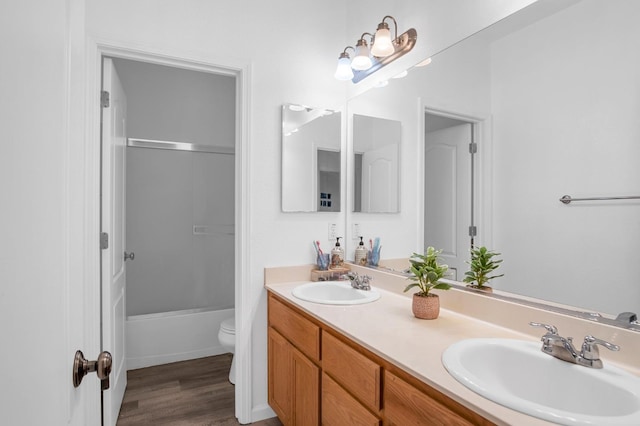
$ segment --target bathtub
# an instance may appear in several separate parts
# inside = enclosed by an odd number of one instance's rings
[[[224,320],[234,316],[234,309],[216,310],[209,308],[196,309],[131,316],[126,319],[126,356],[127,370],[135,369],[174,362],[222,354],[226,352],[219,343],[217,336],[220,324]]]

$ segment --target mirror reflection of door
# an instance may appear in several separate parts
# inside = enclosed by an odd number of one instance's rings
[[[442,259],[449,267],[450,279],[461,280],[468,265],[464,263],[469,257],[469,251],[473,243],[470,228],[473,224],[473,192],[472,155],[470,151],[473,135],[473,124],[452,118],[425,113],[425,166],[424,245],[442,249]]]
[[[318,206],[317,210],[321,212],[340,212],[340,151],[331,151],[318,149],[317,153],[318,185]]]
[[[394,213],[399,212],[399,149],[401,137],[401,122],[399,121],[353,114],[354,182],[353,211],[371,213]]]

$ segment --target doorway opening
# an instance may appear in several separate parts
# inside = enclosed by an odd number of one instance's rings
[[[478,129],[478,122],[473,120],[452,114],[426,110],[424,116],[424,223],[424,249],[429,246],[442,250],[441,256],[449,267],[450,279],[461,280],[466,268],[465,261],[469,260],[469,251],[473,246],[477,231],[475,220],[475,188],[476,184],[475,155],[477,151]]]
[[[238,83],[235,73],[218,73],[115,56],[103,56],[102,134],[102,231],[109,235],[109,243],[102,253],[102,347],[113,354],[112,392],[103,392],[103,424],[115,424],[126,384],[126,370],[227,353],[218,340],[218,330],[225,319],[235,318],[236,282],[238,238],[235,234],[238,204],[236,160]]]

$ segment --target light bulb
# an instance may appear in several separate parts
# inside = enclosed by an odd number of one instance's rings
[[[376,57],[385,57],[390,55],[394,53],[395,49],[392,42],[390,33],[389,28],[387,24],[382,21],[378,26],[374,39],[374,43],[371,50],[371,54]]]
[[[351,63],[351,67],[356,70],[360,70],[360,71],[369,69],[373,64],[371,60],[368,45],[364,39],[359,39],[356,45],[355,56]]]
[[[345,81],[353,79],[354,75],[351,66],[351,62],[348,54],[343,52],[339,58],[337,67],[335,72],[334,77],[339,80]]]

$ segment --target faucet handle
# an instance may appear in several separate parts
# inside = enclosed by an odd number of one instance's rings
[[[599,351],[597,345],[600,345],[612,351],[620,351],[620,346],[611,343],[595,337],[591,335],[587,335],[584,339],[581,355],[584,359],[593,360],[599,360]]]
[[[538,327],[545,328],[548,332],[549,333],[553,335],[557,335],[558,333],[558,329],[554,325],[550,325],[541,323],[533,322],[531,322],[528,324],[534,327]]]

